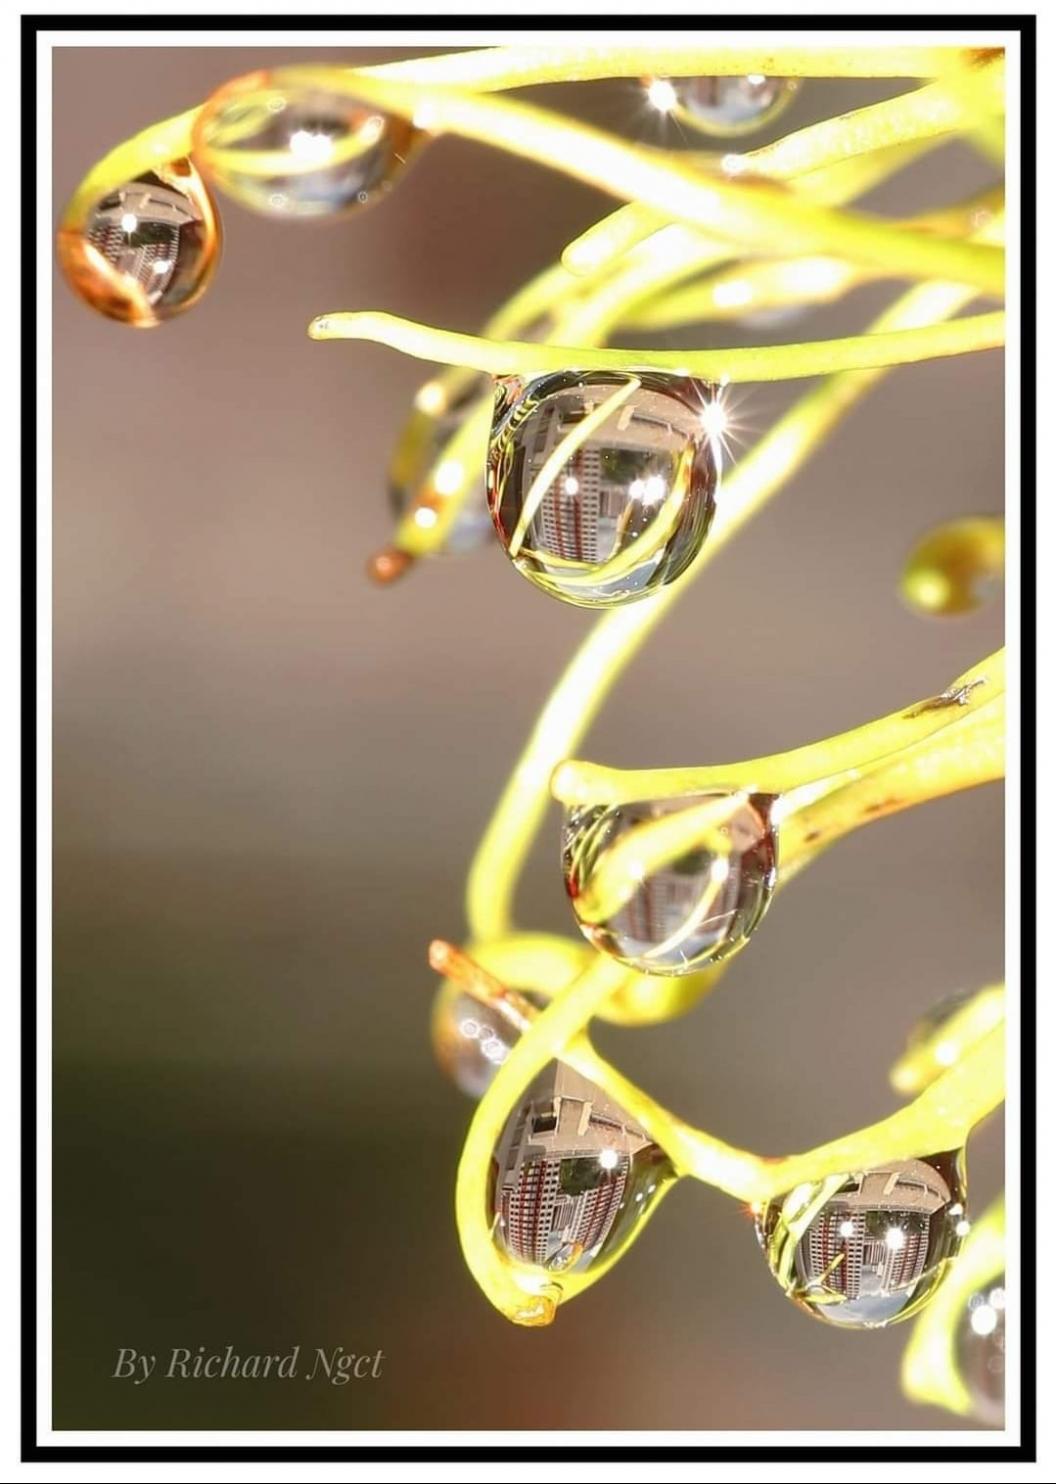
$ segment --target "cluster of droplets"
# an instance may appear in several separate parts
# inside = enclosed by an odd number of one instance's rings
[[[594,946],[633,969],[652,974],[675,975],[690,973],[728,958],[746,944],[768,908],[777,880],[777,833],[771,814],[773,800],[768,796],[715,792],[675,798],[571,809],[565,815],[562,845],[562,866],[567,893],[581,931]],[[692,845],[679,845],[673,855],[666,847],[666,830],[673,825],[681,832],[688,826]],[[661,859],[652,864],[651,839],[659,841]],[[619,857],[623,869],[613,874],[610,864]]]
[[[565,1061],[553,1061],[530,1083],[505,1122],[490,1164],[486,1215],[495,1243],[534,1296],[514,1318],[525,1324],[549,1323],[562,1296],[560,1276],[610,1264],[628,1246],[677,1177],[669,1157],[619,1102]],[[786,1296],[815,1318],[844,1329],[880,1329],[916,1315],[933,1296],[969,1233],[963,1149],[907,1158],[798,1185],[785,1194],[752,1206],[757,1238],[770,1271]],[[439,1062],[453,1082],[473,1099],[481,1097],[542,1006],[538,997],[507,989],[481,973],[473,992],[450,978],[439,989],[433,1012],[433,1040]],[[959,1365],[981,1420],[992,1420],[1003,1394],[1004,1298],[1002,1282],[995,1282],[971,1297],[957,1335]]]
[[[131,326],[152,327],[191,306],[205,290],[218,265],[221,243],[219,213],[209,187],[214,186],[243,205],[274,218],[328,217],[364,207],[388,192],[427,136],[409,122],[380,113],[340,85],[340,74],[328,69],[325,85],[314,79],[310,69],[292,68],[250,74],[226,84],[207,101],[195,119],[189,156],[158,160],[134,178],[114,180],[107,160],[90,173],[65,212],[58,234],[59,262],[74,291],[95,310]]]

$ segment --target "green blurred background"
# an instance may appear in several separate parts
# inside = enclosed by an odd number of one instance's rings
[[[628,1258],[544,1332],[510,1328],[480,1297],[460,1260],[452,1213],[454,1171],[470,1105],[434,1069],[428,1040],[429,938],[462,934],[461,885],[470,854],[550,683],[591,620],[534,592],[495,550],[423,566],[391,591],[370,588],[361,569],[390,531],[383,479],[391,443],[426,368],[370,344],[310,344],[307,320],[333,308],[380,308],[466,330],[608,206],[600,194],[486,148],[449,139],[435,143],[385,206],[335,226],[271,224],[224,202],[226,258],[209,296],[182,320],[145,335],[93,317],[57,282],[55,305],[55,1426],[60,1428],[872,1428],[940,1428],[961,1424],[901,1398],[896,1371],[908,1329],[863,1336],[832,1331],[794,1310],[769,1278],[744,1211],[707,1188],[680,1186]],[[767,513],[722,556],[640,656],[589,738],[588,755],[625,767],[717,761],[790,748],[932,693],[1000,642],[999,604],[965,620],[924,621],[899,605],[896,580],[915,537],[940,520],[1002,505],[1002,359],[991,352],[899,370],[863,403]],[[992,787],[871,826],[822,859],[776,904],[756,942],[687,1021],[633,1033],[601,1029],[599,1047],[666,1102],[726,1139],[772,1153],[806,1147],[890,1111],[886,1072],[916,1016],[946,994],[1000,978],[1002,966],[1002,793]],[[68,48],[55,52],[55,206],[109,147],[251,67],[317,56],[288,49]],[[110,1379],[118,1347],[282,1352],[295,1344],[386,1352],[381,1378],[340,1387],[273,1380],[127,1383]],[[868,203],[894,215],[953,200],[991,181],[991,170],[958,145],[923,160]],[[892,291],[875,287],[793,326],[663,336],[665,345],[807,338],[861,326]],[[634,83],[622,81],[534,94],[631,136],[659,139]],[[557,873],[557,814],[548,821],[518,905],[525,924],[573,931]],[[781,130],[899,91],[901,84],[815,82],[803,88]],[[993,1123],[974,1142],[968,1167],[976,1211],[1001,1187],[1001,1126]],[[741,419],[761,431],[798,388],[761,386],[740,396]],[[400,53],[329,52],[352,63]]]

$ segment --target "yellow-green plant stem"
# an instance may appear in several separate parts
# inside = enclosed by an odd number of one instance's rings
[[[1004,344],[1005,318],[1003,311],[994,311],[940,324],[802,344],[705,351],[626,350],[507,341],[499,342],[433,328],[379,312],[330,313],[313,320],[308,331],[315,340],[368,339],[421,359],[471,367],[494,375],[533,374],[563,370],[663,371],[720,383],[763,382],[807,378],[847,371],[888,367],[998,347]]]
[[[902,1055],[891,1069],[890,1082],[894,1090],[905,1096],[913,1096],[929,1085],[981,1038],[1004,1018],[1005,985],[989,985],[978,991],[924,1035],[914,1034]]]
[[[744,318],[759,311],[797,309],[832,301],[864,283],[879,281],[886,276],[881,270],[860,268],[835,257],[776,258],[736,263],[695,282],[659,291],[620,319],[624,327],[637,331],[666,330],[697,322]],[[1003,224],[1003,191],[984,192],[954,209],[925,215],[906,224],[920,229],[946,231],[952,234],[976,232],[979,217],[990,216],[989,232],[998,232]]]
[[[919,1316],[903,1356],[901,1372],[903,1390],[913,1401],[939,1406],[961,1416],[970,1416],[973,1402],[957,1368],[956,1347],[958,1330],[966,1315],[969,1300],[975,1292],[997,1279],[1005,1269],[1005,1210],[1002,1196],[974,1223],[957,1260],[932,1302]]]
[[[970,48],[921,46],[801,47],[662,45],[636,42],[632,45],[563,44],[497,47],[409,60],[361,69],[364,75],[416,83],[491,91],[550,83],[568,83],[611,78],[722,76],[756,73],[792,77],[899,78],[936,78],[978,61],[979,53]]]
[[[504,98],[396,85],[357,75],[357,90],[366,102],[410,118],[427,113],[431,127],[477,140],[563,172],[616,196],[672,212],[677,218],[749,249],[782,241],[784,252],[831,253],[909,277],[952,279],[998,295],[1003,291],[1004,255],[998,248],[928,237],[858,214],[815,205],[784,189],[703,173],[673,157],[624,142],[604,132],[534,106]]]
[[[873,766],[959,723],[1003,693],[1005,684],[1005,654],[1003,648],[986,657],[954,680],[944,693],[927,703],[916,702],[849,731],[786,752],[731,764],[634,770],[617,769],[571,759],[562,763],[552,776],[552,795],[567,808],[620,805],[643,800],[680,798],[719,788],[739,788],[751,793],[783,794],[810,784],[827,785],[827,780]],[[943,696],[964,698],[943,705]]]
[[[1002,1028],[991,1031],[913,1102],[878,1123],[800,1155],[768,1160],[736,1149],[684,1123],[583,1048],[582,1032],[629,971],[601,955],[553,1001],[514,1046],[478,1105],[466,1136],[456,1180],[456,1216],[463,1254],[480,1287],[499,1310],[516,1321],[538,1323],[540,1318],[531,1300],[543,1294],[547,1274],[518,1268],[506,1261],[493,1240],[487,1210],[487,1180],[492,1156],[508,1117],[531,1081],[554,1059],[563,1056],[586,1075],[603,1078],[607,1090],[668,1154],[677,1173],[694,1177],[748,1203],[761,1202],[783,1194],[798,1184],[881,1164],[886,1160],[963,1147],[973,1126],[994,1109],[1003,1097],[1004,1061]],[[599,1279],[611,1264],[602,1263],[581,1274],[561,1275],[560,1298],[569,1299]]]
[[[846,374],[831,378],[802,398],[741,460],[724,482],[715,521],[703,550],[683,579],[643,601],[606,615],[597,622],[561,677],[541,713],[503,793],[472,864],[467,885],[467,913],[474,940],[504,936],[510,929],[514,890],[532,841],[546,811],[552,770],[569,756],[590,726],[611,688],[659,621],[739,528],[782,488],[844,414],[875,384],[880,372]],[[875,327],[882,330],[928,323],[959,311],[972,295],[956,285],[933,284],[913,288],[877,320]]]
[[[982,66],[887,100],[834,117],[794,132],[752,153],[752,166],[771,179],[782,179],[872,150],[915,140],[942,137],[972,129],[980,119],[1003,113],[1005,72],[1003,58],[996,58]]]
[[[806,863],[850,831],[932,799],[998,779],[1004,773],[1004,704],[1001,656],[994,656],[976,668],[964,701],[911,709],[854,731],[769,760],[697,769],[652,770],[643,776],[571,762],[556,769],[552,792],[565,804],[611,807],[617,793],[621,804],[638,799],[703,798],[698,802],[634,826],[605,850],[580,889],[575,910],[582,921],[607,922],[640,888],[641,882],[695,850],[706,848],[715,856],[715,873],[730,847],[720,831],[738,801],[756,793],[778,795],[772,814],[781,836],[779,881],[785,885]],[[938,714],[946,719],[925,732],[919,723]]]
[[[572,275],[560,263],[544,270],[520,289],[490,318],[483,332],[488,339],[512,338],[544,317],[548,327],[540,341],[592,346],[605,341],[616,323],[625,319],[647,297],[654,301],[686,277],[728,257],[730,249],[684,227],[672,224],[639,251],[627,254],[622,262],[610,257],[589,274]],[[494,403],[490,391],[484,392],[440,453],[421,491],[430,501],[430,516],[424,523],[418,520],[419,506],[412,503],[395,530],[394,546],[417,558],[442,549],[480,470]],[[841,177],[830,184],[831,199],[843,199],[906,164],[906,149],[881,151],[867,173],[859,160],[824,175]],[[459,376],[458,387],[465,388],[475,373],[458,365],[420,390],[418,399],[428,393],[447,406],[449,376]],[[944,210],[927,219],[970,224],[974,209],[994,203],[986,196]],[[445,498],[435,500],[438,473],[444,469]],[[854,266],[837,263],[841,270],[854,274]]]
[[[806,199],[828,206],[841,206],[871,189],[936,145],[933,139],[884,148],[791,178],[785,184]],[[610,212],[568,244],[562,254],[562,262],[569,271],[580,274],[596,271],[676,220],[668,211],[631,201]],[[752,153],[742,156],[696,157],[700,170],[753,173]]]

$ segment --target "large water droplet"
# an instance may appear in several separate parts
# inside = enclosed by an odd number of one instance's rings
[[[680,576],[700,550],[714,514],[720,456],[706,427],[713,389],[690,379],[645,372],[569,372],[545,375],[530,381],[510,377],[499,383],[488,466],[488,499],[499,538],[517,569],[550,594],[582,607],[606,607],[637,599]]]
[[[955,1338],[957,1366],[962,1380],[970,1395],[974,1414],[979,1421],[989,1426],[1000,1428],[1004,1426],[1005,1312],[1004,1273],[985,1285],[970,1297],[958,1326]]]
[[[789,105],[799,88],[799,80],[758,74],[736,76],[691,77],[657,81],[649,86],[649,96],[660,109],[692,128],[716,136],[727,138],[743,135],[773,123]]]
[[[220,222],[209,192],[190,160],[183,157],[144,173],[88,202],[79,220],[66,216],[57,233],[57,253],[65,276],[77,294],[94,309],[111,318],[136,327],[151,327],[189,308],[204,292],[218,263],[220,250]]]
[[[466,484],[467,476],[471,481],[441,551],[462,554],[478,548],[493,539],[493,526],[486,501],[484,475],[486,433],[473,457],[445,462],[441,456],[486,389],[486,379],[463,376],[458,381],[440,376],[422,388],[397,440],[388,475],[389,500],[396,518],[401,521],[411,507],[417,504],[419,516],[425,515],[424,524],[436,519],[436,510]]]
[[[510,1117],[497,1145],[492,1169],[491,1198],[494,1237],[501,1250],[518,1266],[542,1274],[583,1273],[596,1263],[608,1261],[628,1245],[675,1176],[669,1159],[636,1122],[597,1086],[568,1067],[555,1062],[540,1074]]]
[[[307,69],[291,68],[256,72],[227,83],[210,98],[195,121],[194,153],[202,168],[219,187],[247,207],[273,217],[327,216],[368,204],[390,188],[426,136],[405,119],[385,115],[334,83],[314,81]]]
[[[962,1151],[892,1162],[870,1170],[804,1185],[766,1204],[757,1216],[757,1230],[771,1270],[788,1296],[814,1316],[844,1328],[879,1329],[918,1312],[932,1296],[961,1245],[968,1228],[964,1214],[965,1188]]]
[[[685,974],[726,958],[743,946],[760,921],[772,897],[777,875],[777,835],[770,821],[771,798],[718,793],[570,810],[565,819],[562,858],[566,887],[581,930],[595,946],[632,967],[654,974]],[[640,828],[696,809],[726,850],[704,844],[684,851],[656,870],[635,860],[636,841],[645,847],[646,836],[634,834]],[[611,878],[612,849],[619,844],[623,860],[618,883]],[[617,891],[610,908],[598,899],[601,888]],[[714,809],[728,798],[729,810]]]

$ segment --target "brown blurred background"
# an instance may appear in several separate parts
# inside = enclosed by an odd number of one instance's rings
[[[370,344],[313,345],[304,328],[322,310],[374,307],[472,331],[497,302],[610,205],[600,194],[484,147],[440,140],[384,206],[336,226],[267,223],[224,201],[226,258],[208,298],[178,322],[140,334],[93,316],[57,281],[55,304],[55,1426],[69,1428],[937,1428],[959,1423],[901,1398],[896,1374],[908,1328],[865,1336],[835,1332],[795,1311],[769,1278],[744,1212],[703,1186],[680,1186],[628,1258],[544,1332],[511,1328],[484,1302],[461,1263],[452,1214],[453,1173],[471,1106],[434,1069],[428,1039],[428,939],[462,934],[461,886],[470,855],[546,691],[591,619],[532,590],[496,550],[425,565],[388,592],[369,587],[362,565],[391,529],[383,482],[392,441],[427,367]],[[925,621],[901,607],[895,587],[907,549],[933,523],[1002,504],[1002,359],[991,352],[895,372],[704,577],[635,664],[583,750],[628,767],[733,759],[798,745],[934,692],[1001,641],[998,605],[963,620]],[[806,1147],[891,1111],[885,1072],[917,1015],[947,993],[998,979],[1002,971],[1002,794],[993,786],[872,826],[821,860],[777,904],[750,950],[687,1021],[632,1033],[602,1028],[598,1045],[655,1094],[722,1137],[770,1153]],[[251,67],[316,56],[289,49],[87,49],[55,52],[55,207],[109,147]],[[111,1379],[117,1349],[224,1348],[246,1353],[318,1346],[386,1352],[382,1378],[341,1387],[276,1381],[125,1384]],[[917,164],[867,203],[894,214],[952,201],[990,182],[990,169],[954,145]],[[534,94],[629,135],[657,139],[634,84],[625,81]],[[524,924],[573,931],[557,873],[557,814],[548,821],[518,905]],[[836,334],[863,324],[892,291],[885,286],[780,331],[699,329],[667,345]],[[901,83],[807,84],[780,129],[898,92]],[[969,1168],[976,1211],[1000,1188],[1000,1126],[974,1140]],[[743,416],[759,431],[801,388],[747,388]],[[329,52],[352,63],[397,54]]]

